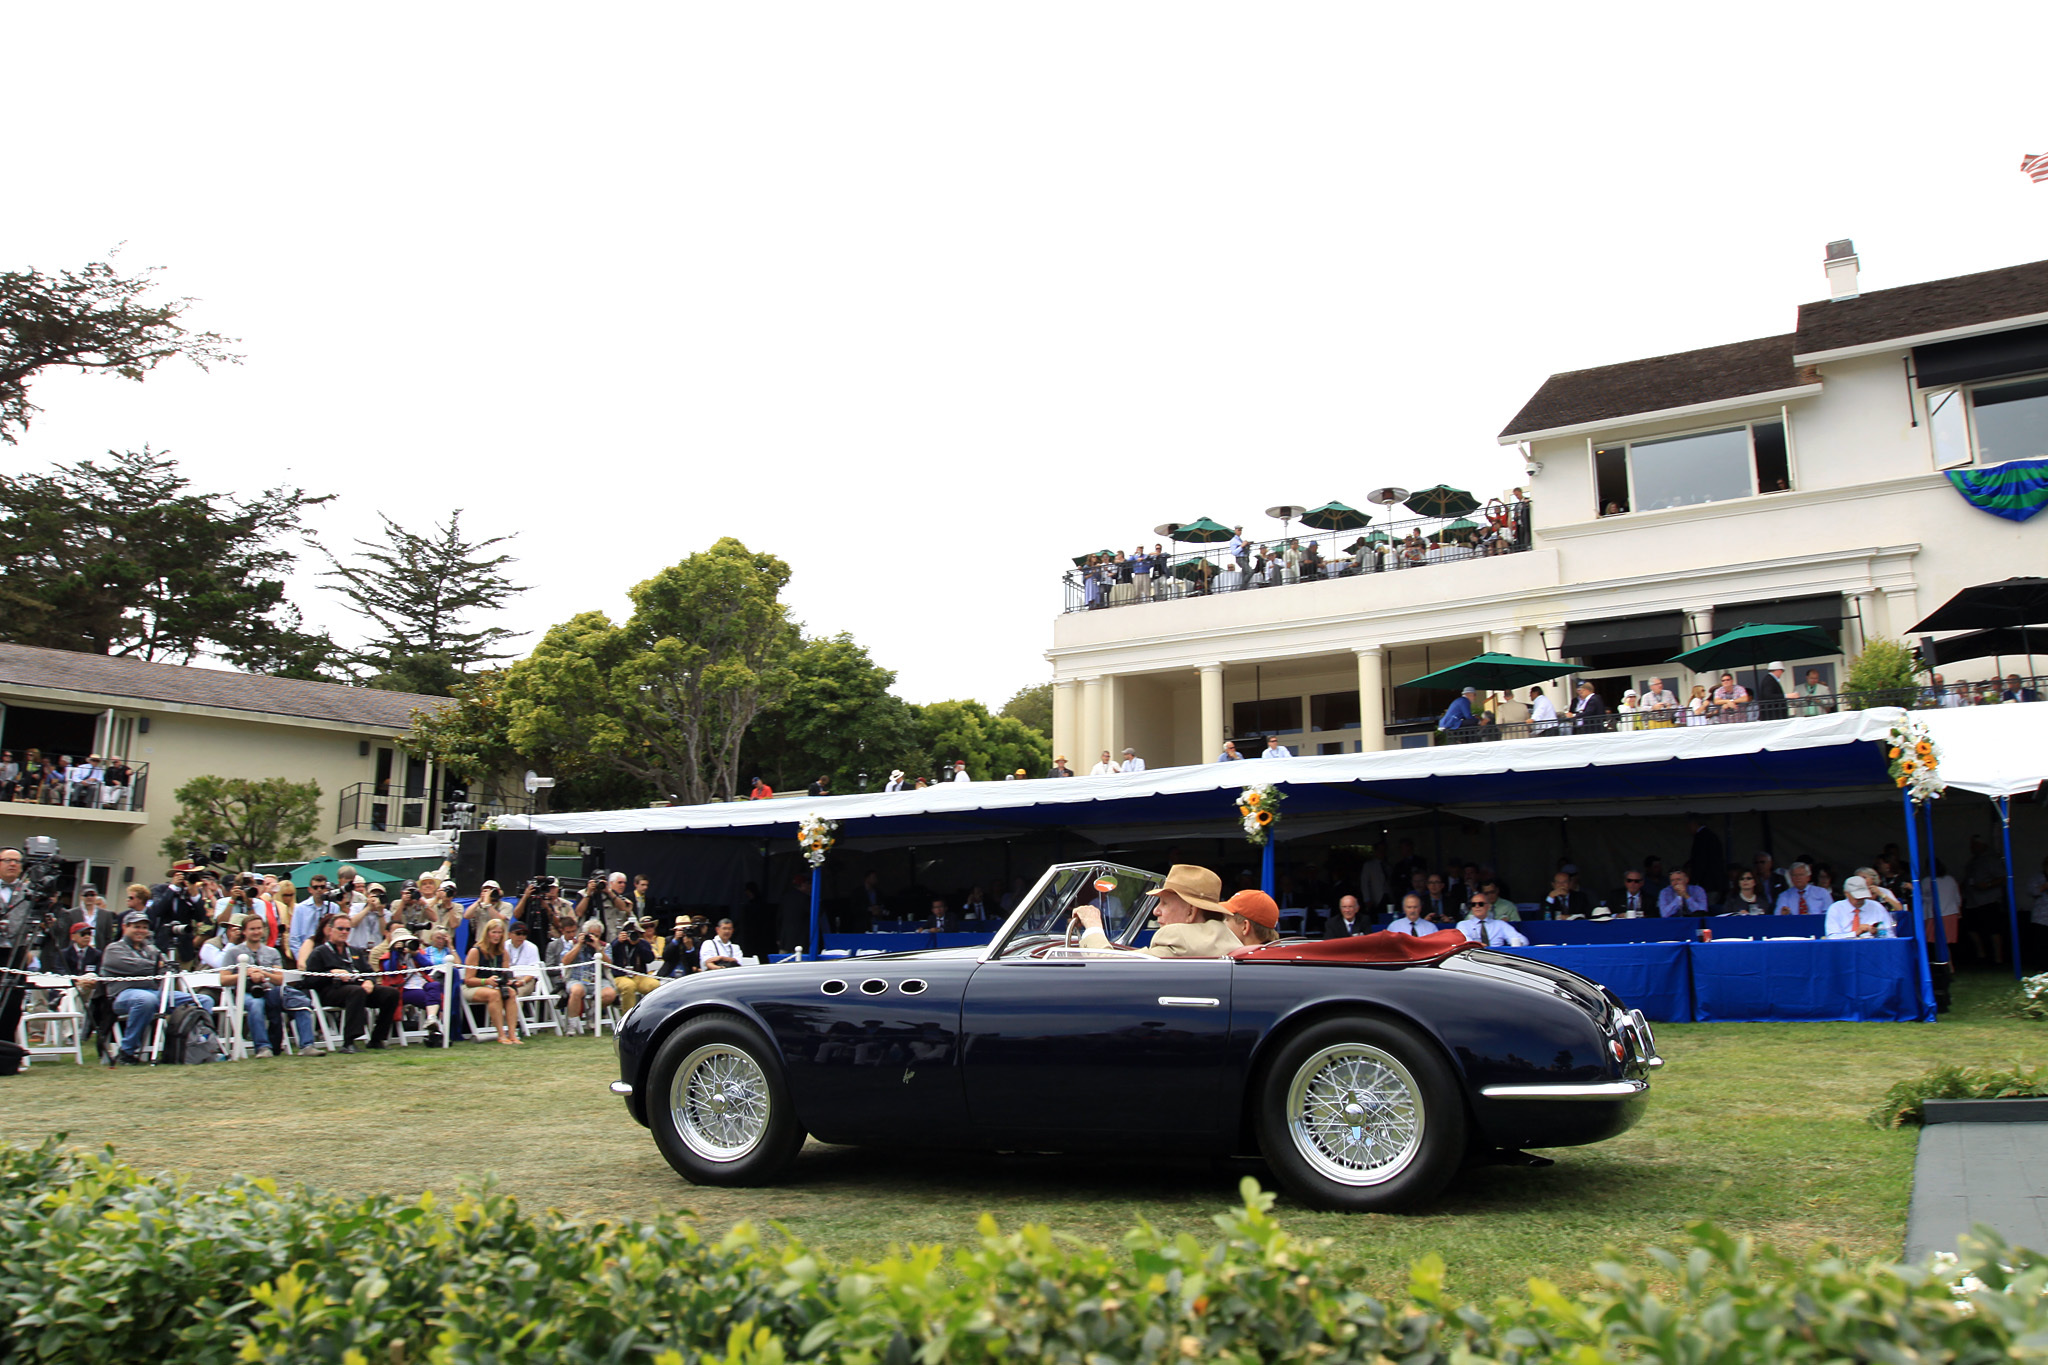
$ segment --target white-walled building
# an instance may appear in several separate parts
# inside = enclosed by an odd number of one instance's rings
[[[1609,699],[1655,675],[1685,693],[1697,679],[1660,661],[1742,622],[1820,625],[1840,641],[1828,656],[1788,659],[1797,678],[1814,666],[1831,685],[1868,637],[1897,637],[1962,587],[2010,576],[2048,574],[2048,516],[2018,523],[1973,507],[1943,472],[2048,457],[2048,261],[1860,294],[1853,248],[1831,243],[1826,269],[1832,297],[1800,306],[1791,333],[1551,376],[1497,438],[1525,450],[1530,532],[1511,552],[1386,572],[1068,611],[1054,623],[1054,748],[1085,773],[1102,750],[1132,746],[1155,766],[1213,761],[1226,737],[1275,733],[1296,753],[1345,752],[1429,739],[1397,722],[1429,714],[1441,699],[1394,686],[1483,650],[1576,661]]]

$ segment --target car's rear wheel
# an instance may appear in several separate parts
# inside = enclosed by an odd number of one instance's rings
[[[727,1015],[708,1015],[685,1022],[660,1045],[649,1070],[648,1117],[657,1145],[670,1165],[693,1184],[750,1185],[770,1183],[786,1169],[804,1142],[780,1063],[766,1039],[746,1021]]]
[[[1264,1072],[1256,1099],[1256,1128],[1262,1153],[1281,1183],[1296,1197],[1313,1207],[1353,1212],[1394,1211],[1433,1199],[1456,1171],[1466,1146],[1466,1114],[1455,1077],[1439,1052],[1412,1029],[1382,1019],[1344,1016],[1311,1025],[1285,1042]]]

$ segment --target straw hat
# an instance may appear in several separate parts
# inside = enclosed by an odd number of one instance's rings
[[[1221,884],[1219,876],[1214,872],[1195,865],[1175,864],[1171,868],[1160,890],[1172,892],[1191,905],[1204,910],[1221,913],[1231,913],[1221,899]]]

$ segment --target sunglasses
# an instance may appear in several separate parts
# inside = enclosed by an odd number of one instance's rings
[[[1468,906],[1472,908],[1477,908],[1486,906],[1488,902],[1482,899],[1476,899],[1468,902]]]

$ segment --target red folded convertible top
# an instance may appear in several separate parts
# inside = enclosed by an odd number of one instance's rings
[[[1437,962],[1475,945],[1460,931],[1453,928],[1422,936],[1381,931],[1328,940],[1289,940],[1237,950],[1230,957],[1245,962],[1311,962],[1403,964]]]

